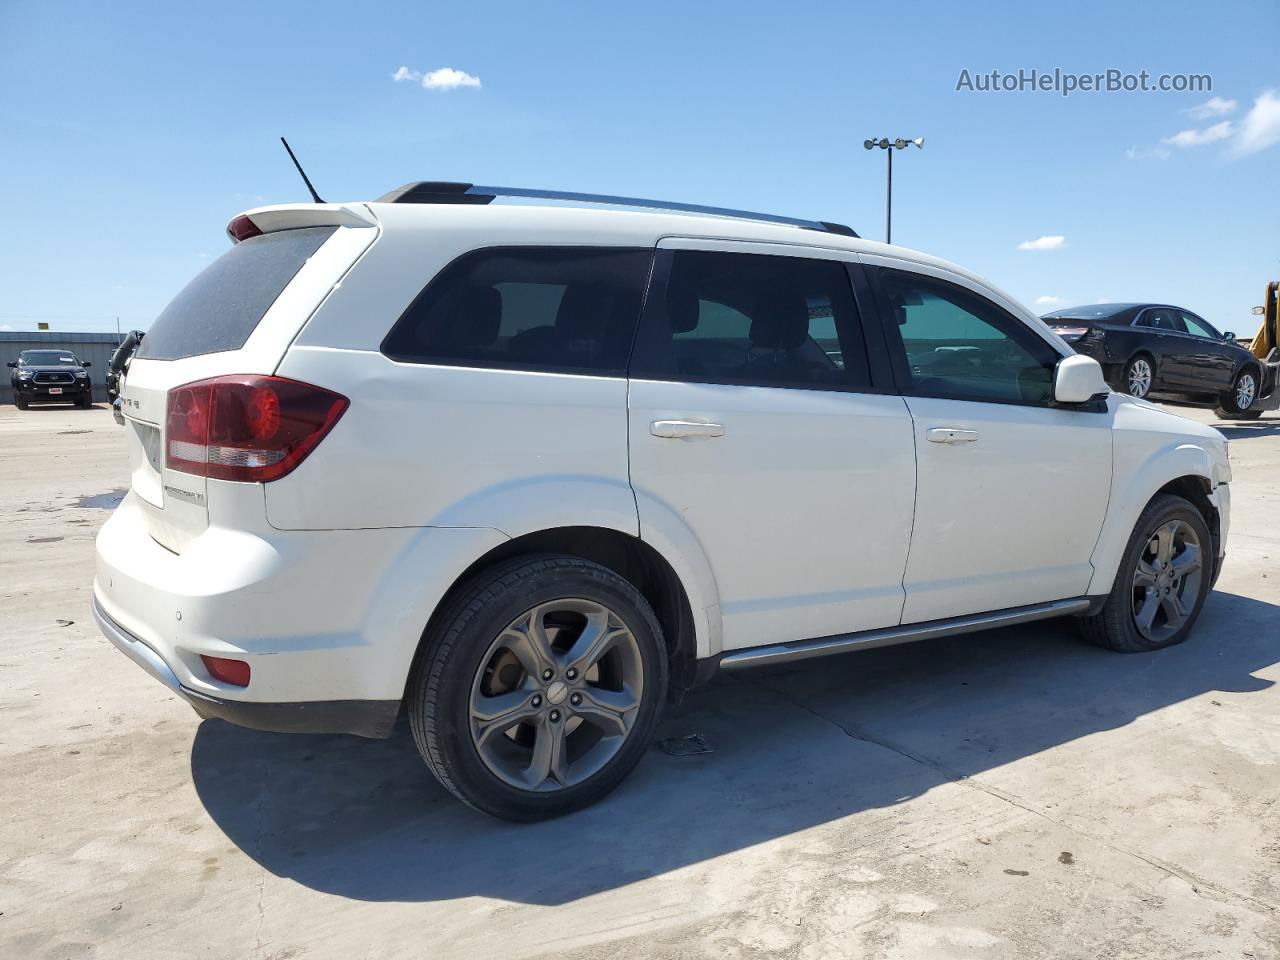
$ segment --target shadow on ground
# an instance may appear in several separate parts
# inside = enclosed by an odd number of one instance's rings
[[[664,735],[703,733],[715,752],[695,758],[673,758],[654,749],[621,789],[593,808],[551,823],[512,826],[475,813],[450,797],[429,775],[403,725],[389,741],[258,733],[210,720],[199,726],[191,755],[195,787],[208,812],[232,841],[271,872],[318,890],[361,900],[423,901],[476,895],[544,905],[568,902],[866,810],[898,804],[963,775],[973,775],[1090,734],[1123,726],[1146,713],[1210,691],[1251,693],[1272,685],[1250,675],[1280,660],[1280,607],[1221,592],[1212,595],[1191,643],[1155,654],[1122,656],[1084,645],[1069,621],[1055,621],[727,676],[674,711],[664,724]]]

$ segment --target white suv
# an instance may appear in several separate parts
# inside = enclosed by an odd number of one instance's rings
[[[98,536],[94,612],[107,637],[206,716],[262,729],[387,736],[403,712],[429,768],[460,799],[501,818],[536,820],[587,805],[619,783],[644,753],[663,705],[713,673],[1065,615],[1078,616],[1088,639],[1122,652],[1158,649],[1185,639],[1221,566],[1229,507],[1227,446],[1220,433],[1127,397],[1108,395],[1096,361],[1076,355],[1027,309],[964,270],[926,255],[863,240],[836,224],[608,198],[424,182],[367,203],[270,206],[231,221],[232,247],[179,294],[143,339],[121,392],[133,473],[131,491]],[[592,205],[487,203],[509,195],[597,201]]]

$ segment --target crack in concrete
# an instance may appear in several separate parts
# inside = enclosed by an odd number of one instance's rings
[[[1136,859],[1188,885],[1193,893],[1216,902],[1248,904],[1269,914],[1280,913],[1280,907],[1216,884],[1177,865],[1151,857],[1053,817],[1017,796],[892,742],[872,735],[860,728],[848,726],[769,684],[737,675],[734,679],[750,683],[773,694],[787,703],[837,728],[848,737],[889,751],[938,772],[948,781],[983,793],[1105,847],[1113,852]],[[1206,891],[1217,895],[1208,897]]]

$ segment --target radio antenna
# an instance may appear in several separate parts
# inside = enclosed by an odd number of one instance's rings
[[[281,141],[294,165],[298,171],[303,180],[315,203],[319,204],[324,202],[318,194],[312,184],[285,138],[281,137]]]

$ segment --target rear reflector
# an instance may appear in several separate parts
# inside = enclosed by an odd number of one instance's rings
[[[167,469],[216,479],[246,482],[267,482],[286,476],[314,449],[347,409],[350,401],[337,393],[296,381],[264,375],[232,375],[194,382],[168,391],[164,463]]]
[[[228,225],[227,232],[233,242],[238,243],[249,238],[261,235],[263,231],[247,216],[241,215],[232,220]]]
[[[250,681],[250,665],[243,661],[202,655],[201,659],[209,673],[214,679],[234,686],[247,687]]]

